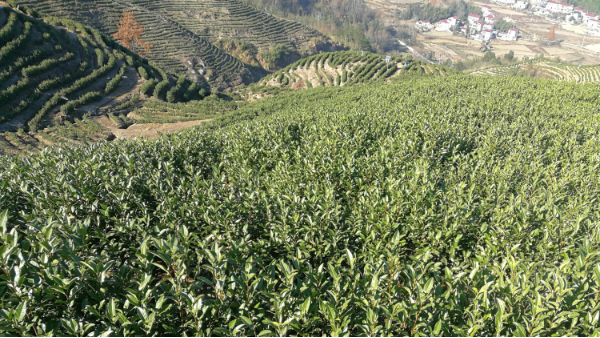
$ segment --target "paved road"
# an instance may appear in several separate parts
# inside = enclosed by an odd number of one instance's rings
[[[429,60],[424,56],[417,52],[411,47],[399,39],[395,37],[392,38],[394,38],[403,46],[407,48],[410,52],[414,54],[418,57],[427,62],[434,64],[435,63]]]

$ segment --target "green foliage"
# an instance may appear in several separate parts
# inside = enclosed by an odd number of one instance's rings
[[[513,53],[515,52],[511,50],[506,54],[504,55],[504,59],[510,62],[513,61],[515,53]]]
[[[297,71],[312,73],[303,81],[309,89],[313,86],[330,86],[351,85],[377,81],[382,81],[401,74],[399,64],[406,61],[401,57],[392,57],[389,63],[385,63],[385,55],[370,53],[363,53],[356,51],[340,51],[342,52],[323,53],[319,55],[306,58],[287,68],[268,76],[255,85],[246,87],[251,93],[275,95],[274,83],[279,83],[279,91],[303,89],[303,85],[298,85],[299,76]],[[416,67],[409,66],[404,71],[412,71],[412,75],[419,74],[428,74],[432,76],[446,76],[450,73],[455,73],[440,65],[425,65],[420,61],[410,61],[420,66]],[[311,78],[316,78],[315,84],[307,80]],[[326,64],[330,67],[325,69]]]
[[[108,82],[104,91],[106,95],[107,94],[111,93],[119,84],[124,74],[127,69],[127,65],[123,64],[120,69],[118,73]]]
[[[154,79],[152,79],[144,83],[140,88],[140,93],[141,93],[147,96],[152,96],[155,86],[159,83],[158,80]]]
[[[423,4],[419,3],[415,3],[408,5],[407,9],[401,13],[400,18],[407,20],[412,19],[425,20],[429,20],[432,22],[436,22],[453,16],[457,16],[461,20],[465,22],[467,21],[468,14],[473,14],[482,15],[481,7],[477,5],[472,5],[463,0],[460,0],[451,2],[446,6],[437,6],[429,3]]]
[[[153,92],[153,96],[158,99],[163,100],[164,100],[164,96],[170,84],[168,80],[164,80],[157,84]]]
[[[103,95],[99,92],[88,92],[76,100],[70,101],[66,104],[60,107],[61,113],[68,114],[74,111],[75,109],[92,102],[99,100]]]
[[[281,44],[277,44],[277,45],[269,48],[268,50],[264,49],[260,51],[259,55],[266,63],[270,68],[275,67],[283,58],[289,54],[289,51],[287,45]]]
[[[9,42],[16,34],[17,24],[18,20],[17,19],[17,15],[15,12],[8,10],[3,11],[8,15],[7,21],[1,29],[0,27],[0,46],[2,46]]]
[[[35,76],[59,66],[60,64],[68,61],[74,58],[74,54],[68,51],[64,56],[59,59],[47,59],[43,61],[39,64],[30,66],[22,70],[22,75],[26,77],[31,77]]]
[[[143,79],[148,80],[150,79],[150,76],[148,72],[144,67],[140,66],[139,68],[138,66],[138,72]]]
[[[487,51],[482,58],[482,61],[486,62],[490,62],[496,59],[496,56],[494,52],[490,51]]]
[[[0,47],[0,64],[5,64],[10,57],[14,56],[19,49],[23,46],[26,41],[30,39],[31,35],[32,25],[29,21],[24,23],[25,27],[21,35],[14,39],[10,41],[5,45]]]
[[[166,98],[167,101],[172,103],[181,100],[183,95],[183,91],[187,82],[185,76],[180,76],[175,86],[170,89],[167,93]]]
[[[600,233],[599,222],[598,139],[597,108],[600,102],[595,85],[527,79],[455,76],[410,78],[384,85],[321,88],[285,94],[243,106],[194,130],[152,141],[118,142],[47,151],[26,159],[0,157],[0,283],[2,304],[0,330],[3,335],[227,336],[597,336],[600,286]],[[187,106],[152,101],[172,114]],[[235,104],[216,98],[197,103]]]
[[[516,27],[514,23],[505,21],[506,20],[501,19],[499,20],[494,21],[494,26],[498,31],[503,32],[508,32],[509,29],[514,28]]]

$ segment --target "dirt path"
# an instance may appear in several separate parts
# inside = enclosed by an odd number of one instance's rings
[[[96,122],[110,131],[118,138],[127,139],[132,139],[138,137],[144,137],[150,139],[157,139],[159,136],[159,132],[164,134],[167,133],[173,133],[196,126],[204,122],[210,121],[210,119],[206,120],[200,120],[183,122],[159,124],[158,123],[142,124],[135,124],[126,129],[118,129],[116,125],[106,116],[101,116],[92,119]]]

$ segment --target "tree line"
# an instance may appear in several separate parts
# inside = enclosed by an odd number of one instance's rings
[[[367,6],[364,0],[243,0],[248,4],[272,14],[297,21],[309,26],[327,35],[333,36],[342,43],[354,49],[372,51],[383,53],[395,48],[396,41],[375,12]]]

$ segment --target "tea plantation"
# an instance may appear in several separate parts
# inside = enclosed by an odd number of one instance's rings
[[[445,76],[456,73],[447,67],[426,63],[420,60],[405,58],[397,56],[391,57],[389,62],[385,62],[386,56],[373,53],[364,53],[357,51],[342,51],[323,53],[302,59],[271,75],[259,81],[258,86],[268,86],[287,87],[295,89],[303,89],[321,86],[341,86],[367,82],[373,80],[384,80],[401,74],[416,75]]]
[[[480,75],[505,76],[512,76],[517,75],[519,71],[528,70],[537,72],[536,76],[549,78],[564,81],[571,81],[579,83],[594,82],[600,82],[600,66],[596,65],[586,65],[582,66],[572,65],[563,65],[559,63],[548,61],[544,59],[534,59],[526,62],[505,66],[500,66],[490,67],[478,70],[473,74]]]
[[[48,17],[37,19],[9,8],[3,8],[0,12],[0,154],[25,154],[38,151],[49,145],[65,143],[85,143],[110,138],[109,132],[89,118],[89,113],[95,113],[97,107],[105,106],[116,120],[139,101],[142,94],[145,99],[153,97],[153,101],[181,102],[201,98],[202,87],[182,76],[178,78],[151,64],[146,60],[117,44],[97,30],[70,20]]]
[[[502,77],[455,75],[447,77],[400,78],[387,84],[318,88],[291,92],[245,105],[194,130],[152,141],[101,142],[97,144],[45,150],[28,158],[0,158],[0,300],[0,333],[4,335],[115,335],[309,336],[326,335],[375,336],[598,336],[600,288],[599,173],[600,127],[598,90],[595,85]]]
[[[216,89],[221,90],[251,82],[256,75],[251,72],[249,67],[237,58],[214,45],[222,38],[234,38],[247,43],[258,52],[258,48],[266,50],[277,45],[284,45],[288,51],[298,53],[303,47],[309,55],[319,51],[308,48],[313,38],[328,40],[320,33],[298,23],[274,17],[235,0],[204,0],[200,1],[184,0],[131,0],[127,1],[105,0],[17,0],[15,4],[24,5],[44,15],[68,18],[91,26],[110,36],[117,31],[117,24],[124,10],[132,11],[136,19],[145,29],[143,40],[153,45],[151,52],[147,54],[148,59],[168,71],[206,79]]]

